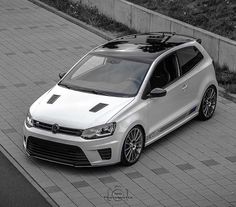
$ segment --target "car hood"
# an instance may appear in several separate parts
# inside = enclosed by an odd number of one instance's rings
[[[132,97],[116,97],[100,95],[77,91],[69,89],[57,85],[43,95],[31,106],[30,111],[32,116],[35,120],[50,124],[54,124],[56,123],[62,126],[66,127],[84,129],[99,125],[104,124],[122,109],[130,103],[134,98]]]

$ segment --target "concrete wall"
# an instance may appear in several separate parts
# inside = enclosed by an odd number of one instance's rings
[[[112,18],[130,27],[135,29],[140,32],[169,31],[192,36],[196,38],[202,39],[202,44],[206,49],[214,60],[218,62],[222,65],[227,64],[231,70],[236,72],[236,42],[232,40],[223,37],[207,31],[174,19],[152,11],[137,5],[131,3],[124,0],[73,0],[76,1],[80,1],[84,4],[97,7],[99,11],[107,16]]]

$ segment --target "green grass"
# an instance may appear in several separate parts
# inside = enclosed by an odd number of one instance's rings
[[[91,7],[84,5],[79,2],[75,3],[70,1],[71,0],[39,0],[49,5],[54,7],[63,12],[69,14],[69,15],[78,19],[82,21],[99,29],[115,33],[119,36],[122,35],[137,33],[134,29],[131,29],[125,25],[115,21],[100,13],[96,7]]]
[[[236,72],[234,72],[230,71],[227,65],[222,65],[222,66],[217,63],[216,62],[215,67],[216,77],[219,84],[221,86],[228,92],[236,94]]]
[[[202,28],[217,34],[227,37],[231,39],[236,40],[236,0],[127,0],[129,1],[155,11],[171,17],[182,21],[198,27]]]

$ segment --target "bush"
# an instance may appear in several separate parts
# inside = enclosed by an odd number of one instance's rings
[[[70,4],[68,0],[51,0],[54,2],[55,6],[58,10],[65,11],[68,9]]]
[[[215,66],[216,77],[219,84],[223,86],[225,88],[227,92],[236,93],[236,73],[229,70],[229,67],[225,64],[221,66],[220,64],[216,63]]]
[[[236,94],[236,84],[230,84],[226,86],[226,91],[231,93]]]
[[[236,19],[235,15],[236,9],[236,0],[127,0],[129,1],[155,11],[171,17],[185,22],[193,25],[221,35],[225,36],[234,40],[236,40]]]

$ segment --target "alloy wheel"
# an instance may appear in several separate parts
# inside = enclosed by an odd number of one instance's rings
[[[200,120],[206,120],[210,119],[213,115],[216,107],[217,101],[217,92],[215,87],[213,86],[211,86],[207,88],[206,92],[205,92],[202,100],[201,105],[199,112],[199,116]]]
[[[125,160],[129,163],[131,164],[136,162],[140,156],[143,146],[143,134],[140,128],[138,127],[133,127],[135,128],[131,129],[126,138],[124,144],[124,152]]]
[[[216,92],[214,88],[210,87],[206,92],[205,96],[203,100],[203,113],[206,118],[208,118],[212,116],[214,112],[216,105]]]

